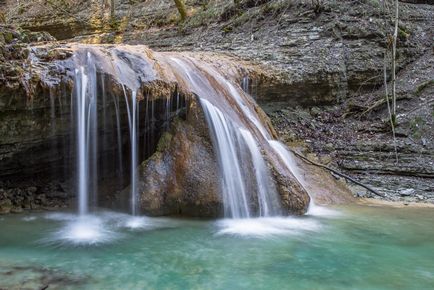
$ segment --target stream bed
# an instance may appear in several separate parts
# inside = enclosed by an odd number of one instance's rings
[[[352,206],[319,210],[316,215],[298,217],[208,221],[165,218],[132,218],[125,214],[103,211],[79,221],[72,213],[34,213],[0,216],[0,289],[434,289],[434,210],[430,208],[404,208]]]

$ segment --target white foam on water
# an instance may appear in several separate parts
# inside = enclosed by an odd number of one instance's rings
[[[157,222],[156,224],[152,219],[146,217],[132,216],[130,217],[124,221],[124,226],[130,229],[136,230],[141,229],[154,229],[159,227]]]
[[[307,218],[283,217],[267,217],[263,218],[243,219],[225,219],[217,222],[217,226],[220,228],[216,235],[228,235],[254,237],[265,238],[274,236],[289,235],[297,235],[309,231],[319,231],[321,228],[321,224],[317,221]]]
[[[47,242],[54,243],[68,244],[80,246],[85,245],[97,245],[111,242],[119,237],[119,234],[111,230],[109,226],[99,217],[90,215],[77,216],[72,220],[68,220],[65,226],[51,236]]]
[[[322,206],[319,206],[314,203],[313,200],[312,200],[309,206],[308,210],[305,215],[309,216],[324,217],[331,218],[335,218],[343,216],[343,213],[339,211]]]
[[[105,222],[111,225],[116,228],[125,228],[137,230],[149,230],[159,228],[167,227],[171,227],[170,223],[168,219],[160,218],[156,218],[144,216],[135,216],[123,213],[106,211],[101,211],[98,216],[102,218]]]
[[[128,215],[123,218],[118,220],[118,226],[132,230],[141,230],[148,231],[146,230],[164,229],[182,227],[188,224],[189,225],[195,224],[195,222],[190,220],[175,219],[166,217],[156,217],[138,216],[134,216]]]
[[[45,215],[45,218],[50,220],[61,221],[72,221],[76,219],[77,219],[77,215],[70,213],[49,213]]]
[[[35,216],[26,216],[22,218],[22,220],[27,222],[29,221],[33,221],[37,219],[37,217]]]

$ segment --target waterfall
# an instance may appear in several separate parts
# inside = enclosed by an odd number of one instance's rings
[[[228,78],[222,69],[182,54],[152,53],[143,47],[128,47],[118,48],[85,46],[85,50],[77,47],[75,69],[74,110],[76,126],[77,164],[77,183],[79,202],[79,212],[83,215],[89,212],[89,201],[93,200],[96,207],[98,187],[98,162],[101,158],[98,154],[98,149],[113,151],[113,163],[117,164],[119,169],[115,170],[120,176],[127,175],[122,172],[123,165],[129,165],[129,203],[131,215],[136,216],[140,213],[139,196],[138,187],[138,168],[141,161],[152,155],[162,130],[169,130],[173,111],[177,113],[185,103],[179,95],[187,92],[195,95],[204,114],[210,135],[219,172],[222,199],[225,217],[237,219],[256,217],[270,217],[282,214],[280,197],[277,189],[281,190],[281,183],[278,188],[269,168],[276,170],[283,169],[276,163],[287,162],[273,139],[274,132],[252,98],[244,92],[242,87]],[[111,100],[116,118],[111,121],[113,134],[118,149],[106,145],[107,136],[101,139],[98,147],[98,105],[102,105],[101,116],[104,134],[108,126],[105,122],[115,115],[105,109]],[[145,84],[153,81],[161,81],[172,84],[176,84],[175,91],[155,98],[149,95]],[[126,161],[122,145],[123,115],[128,118],[130,153]],[[97,87],[97,71],[103,74],[98,80],[103,82]],[[242,84],[245,90],[250,85],[245,77]],[[103,94],[101,104],[96,101],[101,90]],[[109,87],[109,82],[114,82],[117,86]],[[121,107],[122,93],[125,102]],[[111,94],[111,98],[107,98],[106,91]],[[287,166],[295,175],[292,166]],[[101,165],[107,164],[103,159]]]
[[[95,64],[90,54],[86,54],[86,65],[75,69],[75,110],[77,126],[76,131],[77,157],[77,179],[79,211],[79,215],[86,215],[89,211],[89,194],[93,196],[97,194],[97,141],[98,137],[97,128],[97,105],[96,82],[96,71]]]
[[[267,166],[264,160],[257,144],[252,134],[248,131],[244,129],[240,129],[241,136],[242,136],[250,152],[254,169],[256,180],[258,196],[259,206],[260,211],[259,212],[260,216],[266,217],[280,214],[280,206],[278,200],[278,195],[274,183],[270,181],[270,177]]]
[[[117,142],[118,146],[117,154],[118,156],[118,168],[121,181],[123,177],[123,166],[122,147],[123,149],[122,142],[122,138],[121,127],[120,118],[119,99],[113,95],[113,101],[115,109],[116,121]]]
[[[306,187],[306,181],[304,177],[296,163],[293,153],[289,151],[289,149],[279,141],[271,140],[269,142],[272,147],[280,157],[284,163],[287,168],[288,168],[303,187]],[[309,193],[310,201],[307,213],[312,213],[317,211],[318,207],[315,203],[313,198]]]
[[[236,146],[237,142],[237,134],[233,126],[226,118],[220,110],[208,101],[204,99],[199,99],[204,110],[205,116],[209,125],[213,141],[220,170],[220,175],[222,179],[222,189],[225,211],[225,215],[235,218],[247,218],[251,216],[249,205],[243,174],[241,172],[241,167]]]
[[[257,216],[273,216],[281,213],[280,202],[275,186],[262,153],[261,143],[267,146],[266,141],[271,135],[261,122],[259,117],[253,108],[253,102],[249,96],[243,93],[242,88],[231,83],[218,71],[212,67],[189,58],[171,57],[171,68],[178,73],[177,77],[199,96],[200,102],[203,109],[210,132],[220,172],[225,216],[232,218],[248,218],[254,216],[255,200],[259,209]],[[247,163],[254,173],[249,175]]]
[[[137,172],[138,160],[137,153],[138,155],[137,144],[137,126],[138,120],[137,116],[138,112],[137,95],[137,91],[132,90],[131,99],[131,108],[130,108],[128,99],[126,91],[124,90],[125,101],[127,105],[127,109],[129,125],[131,149],[131,155],[130,178],[131,182],[130,189],[130,196],[131,212],[133,216],[137,215]]]
[[[269,140],[269,143],[273,149],[280,157],[287,168],[291,171],[294,176],[299,182],[302,185],[306,184],[305,183],[304,178],[302,174],[299,170],[294,158],[293,154],[287,149],[285,145],[284,146],[281,142],[274,140]]]

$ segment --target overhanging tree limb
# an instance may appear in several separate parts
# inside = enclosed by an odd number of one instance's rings
[[[384,197],[385,195],[379,192],[371,187],[360,182],[356,180],[351,177],[340,172],[335,169],[329,167],[325,165],[315,162],[311,160],[294,150],[290,149],[295,155],[307,162],[315,166],[320,167],[327,170],[332,172],[337,175],[346,179],[364,188],[377,195],[381,197]]]

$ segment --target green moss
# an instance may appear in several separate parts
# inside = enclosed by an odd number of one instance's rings
[[[3,35],[4,39],[7,44],[11,43],[14,38],[13,34],[10,32],[7,31],[3,33]]]
[[[164,132],[160,138],[160,139],[157,145],[157,150],[158,152],[162,152],[169,148],[173,135],[168,132]]]
[[[249,13],[242,13],[240,16],[235,19],[232,23],[233,27],[239,27],[248,22],[252,17],[253,16]]]
[[[53,50],[48,51],[47,56],[47,58],[51,60],[56,59],[58,58],[59,54],[58,50],[53,49]]]
[[[230,25],[226,26],[221,30],[225,33],[228,33],[233,31],[233,27]]]
[[[406,32],[406,31],[402,29],[398,29],[398,39],[404,41],[405,41],[409,38],[410,34]]]

